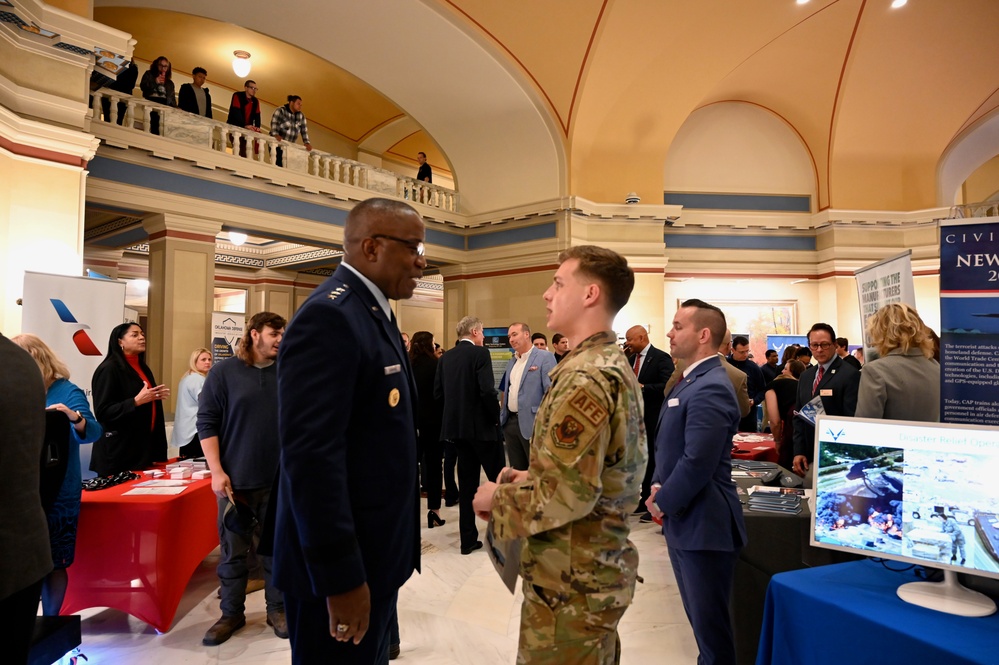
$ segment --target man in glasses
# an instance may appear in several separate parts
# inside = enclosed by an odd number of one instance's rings
[[[293,663],[387,663],[397,591],[419,566],[420,546],[416,435],[416,391],[400,332],[390,308],[390,300],[410,299],[425,267],[423,219],[404,202],[375,198],[356,204],[347,217],[344,229],[344,259],[333,275],[314,291],[294,317],[280,350],[278,382],[281,461],[279,473],[275,540],[275,583],[285,594]]]
[[[247,80],[244,85],[244,91],[233,93],[226,123],[259,133],[261,120],[260,103],[256,96],[258,87],[255,81]],[[239,156],[246,157],[246,140],[242,137],[239,142]]]
[[[808,332],[808,345],[817,364],[808,366],[799,378],[795,410],[799,411],[806,404],[816,398],[820,400],[825,414],[852,417],[856,410],[860,377],[860,372],[837,356],[834,329],[826,323],[815,323]],[[794,446],[793,471],[800,476],[805,476],[812,460],[814,445],[814,426],[800,418],[795,421],[793,440]]]

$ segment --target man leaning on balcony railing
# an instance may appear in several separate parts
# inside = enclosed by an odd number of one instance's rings
[[[247,80],[244,85],[244,91],[233,93],[227,119],[228,124],[256,132],[260,132],[261,117],[259,101],[256,97],[258,87],[255,81]],[[239,153],[240,157],[246,157],[246,139],[241,137],[239,141]]]

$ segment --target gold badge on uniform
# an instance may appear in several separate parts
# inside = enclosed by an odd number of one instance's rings
[[[553,427],[552,432],[553,441],[555,446],[561,448],[571,449],[576,447],[578,443],[577,439],[584,432],[584,427],[582,423],[570,415],[566,415],[561,423]]]
[[[393,388],[389,393],[388,400],[390,407],[394,407],[397,406],[400,400],[400,393],[397,388]]]

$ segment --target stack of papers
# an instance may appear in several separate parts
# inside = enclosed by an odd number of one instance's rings
[[[777,513],[796,514],[801,513],[801,496],[797,494],[789,494],[758,492],[752,494],[748,500],[748,508],[753,511],[773,512]]]

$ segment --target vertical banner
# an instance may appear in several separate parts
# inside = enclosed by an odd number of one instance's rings
[[[211,349],[213,360],[213,365],[236,354],[235,349],[245,330],[245,319],[244,315],[222,312],[212,312],[212,340]]]
[[[999,225],[984,218],[941,221],[940,285],[941,311],[941,421],[946,422],[999,426]]]
[[[23,292],[22,332],[38,335],[70,369],[70,380],[84,391],[93,408],[91,384],[93,373],[105,357],[111,330],[124,321],[125,283],[111,280],[40,273],[25,271]],[[92,477],[89,467],[92,445],[88,444],[80,446],[81,466],[84,478]]]
[[[860,316],[861,332],[864,337],[865,357],[868,361],[877,357],[866,338],[866,325],[868,318],[885,305],[895,303],[903,303],[916,308],[911,262],[911,250],[854,271],[857,286],[860,306]]]

